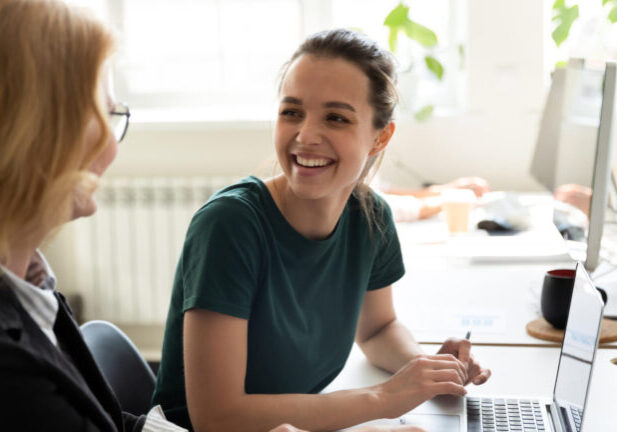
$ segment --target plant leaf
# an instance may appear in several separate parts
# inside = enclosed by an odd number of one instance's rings
[[[398,34],[400,30],[404,24],[408,19],[407,14],[408,16],[409,7],[405,6],[401,1],[394,9],[392,9],[385,19],[383,25],[389,28],[389,36],[388,40],[389,46],[391,52],[395,52],[397,47],[398,39]]]
[[[553,10],[562,9],[566,8],[565,7],[565,0],[555,0],[555,1],[552,7]]]
[[[389,34],[388,42],[390,50],[393,54],[396,50],[398,41],[398,35],[399,31],[397,27],[396,29],[391,28]]]
[[[555,63],[555,69],[562,68],[566,68],[567,66],[567,61],[563,61],[563,60]]]
[[[608,19],[613,23],[617,22],[617,6],[613,6],[608,15]]]
[[[442,79],[444,71],[444,69],[441,63],[435,58],[431,56],[425,56],[424,60],[428,69],[440,80]]]
[[[613,0],[602,0],[602,6],[604,6],[608,3],[612,1]]]
[[[557,47],[559,47],[566,39],[569,33],[569,29],[565,26],[563,24],[559,24],[552,33],[552,38],[554,41]]]
[[[556,13],[553,19],[559,23],[552,33],[552,37],[556,45],[559,46],[567,39],[571,27],[573,23],[579,16],[578,5],[575,5],[569,8],[563,6],[562,8],[556,9]],[[555,5],[561,0],[555,1]]]
[[[383,24],[391,28],[397,27],[401,27],[408,19],[408,15],[409,7],[405,5],[401,2],[389,13],[385,19]]]
[[[419,121],[424,121],[431,117],[433,113],[434,107],[433,105],[427,105],[418,110],[414,115],[415,119]]]
[[[436,34],[428,28],[411,20],[409,20],[404,24],[403,29],[409,38],[416,41],[421,45],[428,48],[435,46],[438,42]]]
[[[459,44],[458,47],[458,51],[460,63],[459,68],[462,71],[465,65],[465,48],[463,44]]]

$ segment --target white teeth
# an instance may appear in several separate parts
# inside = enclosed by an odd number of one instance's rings
[[[319,167],[328,165],[331,162],[327,159],[323,159],[305,158],[298,156],[296,156],[297,163],[302,166],[309,167]]]

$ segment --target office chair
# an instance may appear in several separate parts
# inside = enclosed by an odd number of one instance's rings
[[[106,321],[94,320],[81,325],[83,336],[97,363],[118,399],[123,411],[136,415],[146,414],[151,408],[151,399],[155,385],[155,376],[137,348],[127,336],[115,325]]]

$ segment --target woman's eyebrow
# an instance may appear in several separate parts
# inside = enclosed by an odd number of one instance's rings
[[[330,101],[332,102],[327,102],[323,104],[324,107],[329,108],[336,108],[345,109],[354,112],[356,112],[355,108],[351,105],[347,103],[343,102],[335,101]]]
[[[351,105],[345,102],[337,101],[324,102],[322,106],[326,108],[334,108],[345,109],[354,112],[356,112],[355,108]],[[281,101],[281,103],[287,103],[297,105],[304,105],[301,99],[291,96],[285,96]]]
[[[286,103],[298,105],[302,105],[302,101],[298,98],[290,96],[285,96],[281,101],[282,103]]]

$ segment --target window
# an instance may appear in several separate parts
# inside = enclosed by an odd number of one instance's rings
[[[302,38],[300,2],[287,0],[215,0],[203,1],[181,0],[126,0],[116,3],[111,12],[118,19],[122,41],[116,69],[116,91],[130,99],[137,120],[227,120],[260,119],[271,117],[270,108],[274,99],[276,79],[279,69]]]
[[[545,60],[545,70],[550,73],[558,62],[564,62],[571,58],[581,58],[595,63],[610,60],[617,61],[617,23],[611,23],[608,18],[609,11],[615,5],[611,2],[604,6],[602,0],[565,0],[566,7],[578,6],[579,13],[577,18],[573,23],[567,38],[558,48],[552,38],[551,35],[556,26],[555,21],[550,21],[550,25],[545,28],[545,45],[546,49]],[[545,0],[545,6],[547,22],[553,17],[554,13],[551,8],[555,0]]]
[[[345,27],[359,29],[386,46],[388,34],[383,22],[389,11],[398,4],[396,0],[199,0],[71,0],[75,3],[92,5],[118,32],[119,47],[115,60],[115,92],[124,100],[130,103],[134,121],[145,122],[270,120],[274,118],[277,80],[281,67],[307,35],[326,28]],[[417,56],[418,47],[400,37],[401,67],[407,69],[413,63],[413,74],[401,74],[400,88],[409,98],[411,110],[423,103],[431,103],[443,107],[456,107],[460,102],[460,90],[462,31],[459,0],[409,0],[410,14],[415,20],[433,29],[439,37],[439,44],[432,54],[440,60],[446,70],[443,81],[439,81],[423,66],[423,56]]]

